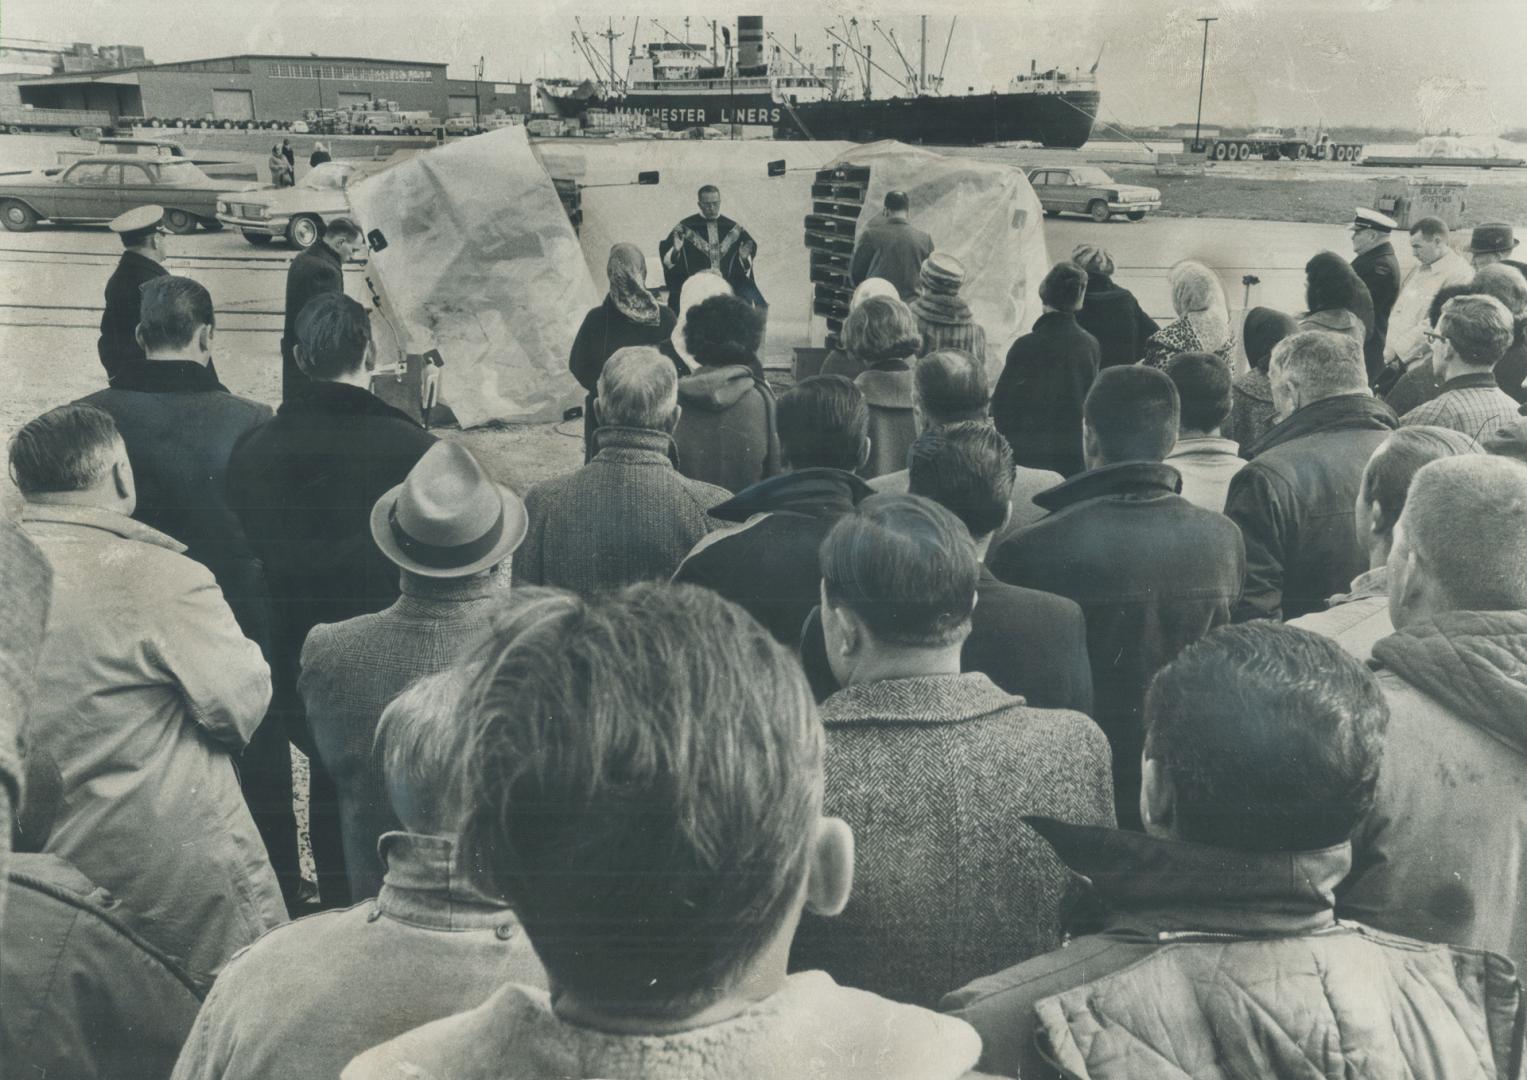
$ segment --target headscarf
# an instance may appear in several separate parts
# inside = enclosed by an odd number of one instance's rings
[[[966,273],[963,265],[952,256],[942,252],[933,252],[921,265],[918,294],[910,305],[912,312],[926,322],[945,325],[962,325],[973,321],[972,313],[959,294]]]
[[[870,277],[861,282],[855,289],[850,300],[849,311],[853,311],[865,300],[876,296],[900,299],[900,295],[895,285],[886,279],[878,277]]]
[[[707,298],[724,295],[734,295],[732,288],[718,272],[707,270],[692,275],[682,284],[680,298],[680,314],[670,339],[675,351],[688,368],[694,368],[699,364],[685,347],[684,334],[689,311]]]
[[[1192,328],[1203,351],[1218,351],[1231,341],[1233,336],[1229,321],[1227,302],[1218,278],[1212,270],[1203,264],[1192,260],[1184,260],[1171,269],[1169,276],[1174,308],[1180,318]]]
[[[609,288],[608,297],[611,304],[627,319],[634,323],[645,325],[657,325],[660,321],[659,303],[646,288],[646,265],[644,255],[636,245],[629,243],[617,243],[611,247],[607,269]]]
[[[1071,258],[1072,262],[1089,273],[1104,277],[1111,277],[1115,269],[1115,264],[1111,254],[1105,249],[1092,243],[1082,243],[1074,248]]]
[[[1245,351],[1251,368],[1267,372],[1271,351],[1282,340],[1296,331],[1295,321],[1288,314],[1266,307],[1255,307],[1248,312],[1243,323],[1243,336]]]

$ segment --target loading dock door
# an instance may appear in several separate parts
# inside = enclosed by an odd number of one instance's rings
[[[213,90],[213,111],[216,118],[241,121],[254,119],[254,113],[251,90]]]
[[[337,96],[339,108],[363,107],[370,103],[370,94],[340,91]]]
[[[448,99],[449,115],[460,115],[471,116],[475,114],[477,106],[477,99],[473,96],[450,95]]]

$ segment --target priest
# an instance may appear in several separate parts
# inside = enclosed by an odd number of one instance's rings
[[[699,213],[684,218],[659,245],[670,307],[677,313],[683,284],[693,274],[706,270],[717,270],[738,297],[757,307],[768,307],[754,280],[753,265],[758,246],[746,229],[720,213],[721,195],[718,187],[709,184],[700,188],[698,194]]]

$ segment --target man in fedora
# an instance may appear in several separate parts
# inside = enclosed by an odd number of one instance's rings
[[[381,553],[400,569],[401,597],[385,610],[313,628],[302,651],[299,689],[320,760],[336,783],[346,867],[353,902],[377,895],[385,872],[377,847],[381,834],[402,828],[388,798],[380,762],[373,753],[374,735],[385,706],[416,679],[449,668],[467,643],[488,627],[493,608],[506,598],[507,574],[498,572],[526,535],[527,519],[523,504],[512,491],[491,481],[466,448],[441,441],[427,451],[402,482],[377,500],[371,514],[371,535]]]
[[[1518,245],[1511,225],[1504,223],[1486,223],[1473,228],[1469,247],[1467,251],[1472,266],[1477,270],[1491,264],[1498,263],[1512,267],[1527,276],[1527,263],[1508,258]]]

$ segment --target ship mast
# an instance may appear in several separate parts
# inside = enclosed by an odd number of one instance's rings
[[[925,92],[927,85],[927,28],[928,16],[922,15],[921,20],[919,77],[919,93]]]

